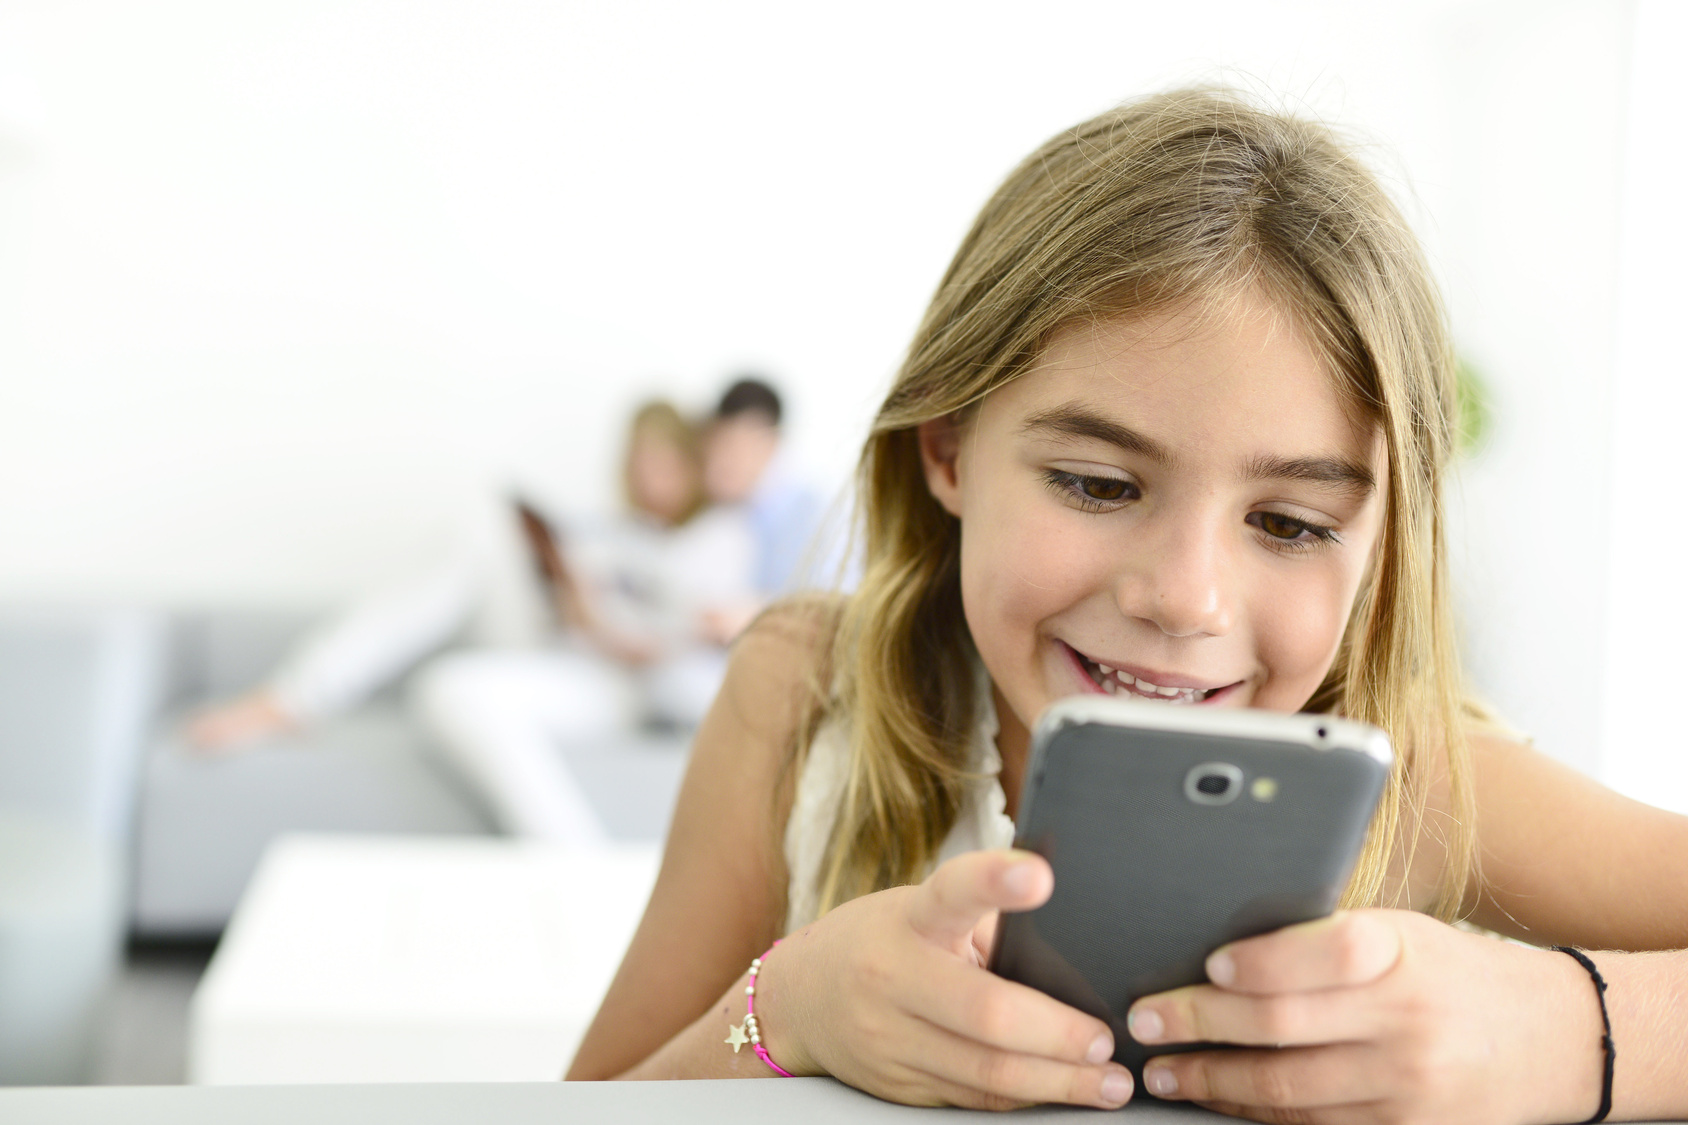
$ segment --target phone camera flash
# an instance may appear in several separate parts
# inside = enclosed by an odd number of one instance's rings
[[[1271,802],[1277,795],[1279,786],[1275,779],[1268,777],[1258,777],[1251,784],[1250,789],[1251,795],[1257,802]]]

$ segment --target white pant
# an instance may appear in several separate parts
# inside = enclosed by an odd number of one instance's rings
[[[574,650],[487,650],[447,654],[420,672],[412,692],[414,708],[449,760],[482,795],[501,828],[516,835],[575,844],[602,843],[604,829],[559,750],[561,745],[611,741],[633,729],[643,714],[693,726],[707,709],[724,675],[724,654],[710,651],[688,652],[633,674],[590,653]]]

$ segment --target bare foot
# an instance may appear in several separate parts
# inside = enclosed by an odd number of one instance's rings
[[[207,754],[230,753],[247,748],[264,737],[296,729],[296,724],[270,691],[259,689],[225,703],[201,711],[190,719],[185,730],[188,743],[194,749]]]

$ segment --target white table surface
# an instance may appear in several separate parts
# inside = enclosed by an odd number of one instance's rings
[[[931,1125],[967,1121],[1075,1125],[1087,1121],[1115,1120],[1136,1125],[1214,1125],[1238,1121],[1186,1105],[1143,1101],[1114,1112],[1049,1105],[1003,1114],[951,1109],[922,1109],[881,1102],[828,1078],[763,1080],[596,1083],[403,1084],[306,1086],[0,1088],[0,1121],[10,1125],[237,1125],[367,1125],[372,1122],[401,1122],[405,1125],[569,1125],[576,1122],[613,1125],[666,1125],[673,1122],[732,1125],[763,1121],[779,1125]]]
[[[639,922],[660,863],[656,843],[583,849],[504,839],[300,834],[283,837],[270,846],[193,998],[188,1074],[201,1084],[552,1082],[564,1072]]]
[[[576,1122],[613,1125],[666,1125],[673,1122],[731,1125],[765,1121],[777,1125],[936,1125],[966,1121],[1075,1125],[1087,1121],[1116,1120],[1137,1125],[1214,1125],[1238,1121],[1186,1105],[1143,1101],[1111,1113],[1076,1107],[1037,1107],[1005,1114],[949,1109],[922,1109],[881,1102],[828,1078],[664,1082],[333,1085],[329,1086],[0,1088],[0,1121],[10,1125],[293,1125],[367,1125],[372,1122],[401,1122],[405,1125],[569,1125]]]
[[[90,1125],[110,1122],[125,1125],[367,1125],[372,1122],[401,1122],[405,1125],[483,1125],[569,1125],[574,1122],[625,1125],[688,1123],[735,1125],[764,1121],[781,1125],[864,1125],[990,1121],[1074,1123],[1089,1120],[1118,1119],[1143,1125],[1205,1125],[1236,1121],[1189,1106],[1144,1102],[1113,1113],[1072,1107],[1038,1107],[1006,1115],[951,1109],[922,1109],[881,1102],[828,1078],[659,1082],[335,1085],[325,1086],[0,1088],[0,1121],[12,1125]]]

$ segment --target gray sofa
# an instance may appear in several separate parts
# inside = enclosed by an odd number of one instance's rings
[[[360,708],[298,735],[275,738],[233,756],[206,756],[187,749],[180,734],[183,717],[205,704],[232,697],[260,681],[315,619],[314,615],[234,609],[146,611],[100,609],[46,610],[0,604],[0,810],[49,811],[82,826],[117,855],[131,932],[146,938],[210,937],[222,931],[267,842],[284,831],[474,834],[495,831],[488,812],[430,744],[403,704],[403,681]],[[561,748],[612,839],[658,839],[664,833],[684,765],[687,738],[679,734],[652,734]],[[6,707],[8,687],[20,702]]]
[[[124,933],[150,938],[210,938],[222,931],[267,843],[284,831],[486,833],[494,830],[485,809],[437,755],[402,704],[403,683],[359,709],[300,735],[276,739],[237,755],[210,758],[184,748],[180,721],[199,706],[233,696],[260,681],[314,618],[309,615],[226,610],[167,611],[0,603],[0,1083],[55,1084],[86,1081],[104,997],[120,963]],[[687,739],[680,735],[653,735],[561,748],[612,839],[658,839],[664,833],[685,763]]]
[[[475,796],[431,745],[404,705],[404,681],[353,711],[293,736],[275,737],[234,756],[204,756],[185,747],[180,732],[184,717],[203,704],[233,696],[259,682],[314,620],[310,615],[225,611],[172,614],[159,716],[144,752],[137,791],[132,912],[132,930],[148,938],[213,935],[225,925],[266,844],[279,833],[294,831],[475,834],[495,831],[492,820]],[[612,839],[658,839],[663,835],[683,770],[687,738],[679,734],[654,734],[561,748]]]
[[[0,604],[0,1084],[63,1084],[87,1080],[104,999],[119,966],[125,933],[151,938],[212,938],[223,929],[269,840],[286,831],[485,833],[494,830],[487,813],[437,754],[402,704],[402,684],[358,709],[300,735],[276,739],[232,756],[209,757],[187,750],[180,736],[181,720],[196,708],[234,695],[260,681],[313,619],[308,615],[240,611],[164,611]],[[618,839],[657,839],[664,833],[686,758],[683,735],[651,736],[561,748],[609,834]]]
[[[155,710],[162,671],[163,625],[155,615],[129,611],[33,606],[0,606],[0,1084],[70,1084],[87,1078],[103,996],[118,967],[124,929],[125,861],[139,748]]]
[[[181,735],[183,720],[199,707],[230,698],[260,682],[313,620],[307,615],[227,610],[177,613],[170,615],[158,718],[144,746],[136,797],[131,918],[135,933],[149,937],[213,936],[223,928],[267,842],[286,831],[484,833],[492,831],[491,821],[466,788],[432,754],[393,690],[363,706],[300,734],[272,738],[232,754],[210,756],[188,748]]]

